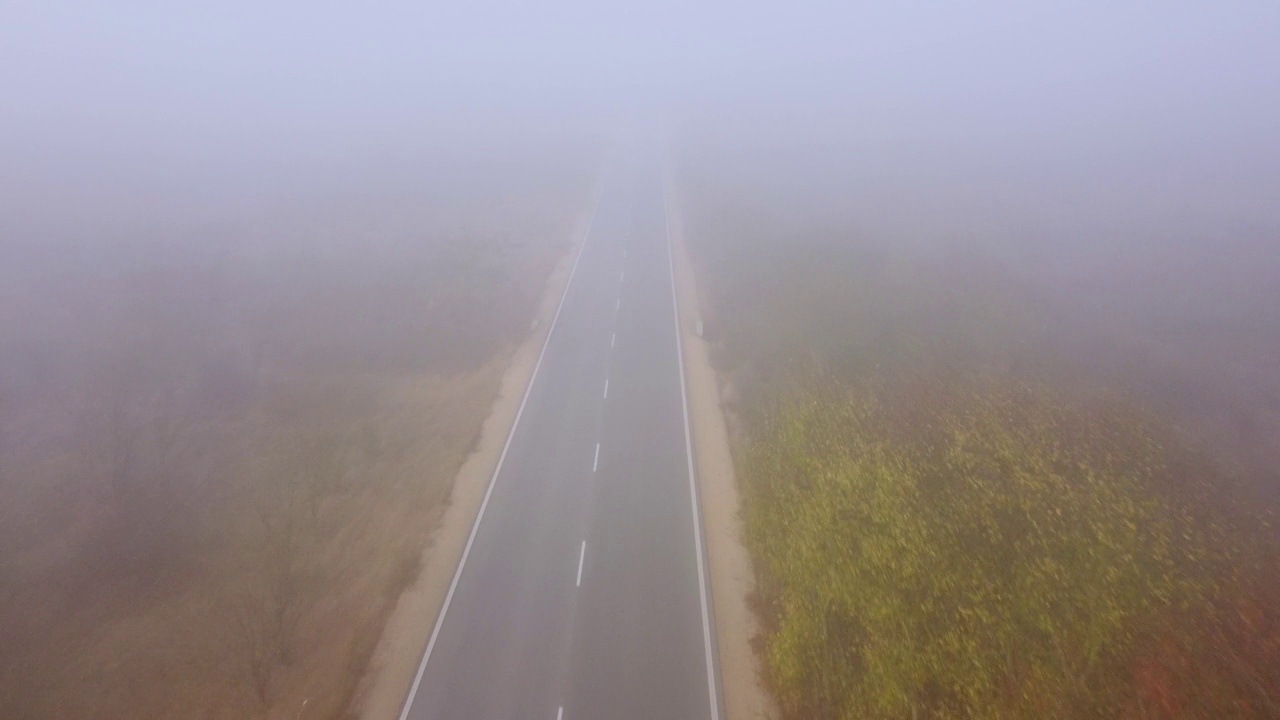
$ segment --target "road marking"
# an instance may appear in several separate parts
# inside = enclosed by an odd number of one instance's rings
[[[623,270],[620,274],[620,284],[625,278],[625,270]]]
[[[611,341],[611,348],[614,348],[616,345],[616,332],[612,334]]]
[[[582,576],[585,554],[585,539],[581,545],[580,556],[578,565],[576,586],[580,587],[581,585]]]
[[[620,298],[618,298],[615,303],[615,311],[618,311],[620,308]]]
[[[601,444],[597,443],[595,449],[595,456],[593,462],[593,472],[596,472],[598,465],[599,453]]]
[[[603,396],[606,400],[608,396],[609,380],[610,379],[606,378]]]
[[[674,256],[671,239],[667,181],[664,177],[663,207],[666,230],[674,318],[676,327],[676,340],[687,456],[687,465],[692,507],[696,561],[698,573],[704,646],[711,716],[712,720],[720,720],[719,697],[716,680],[714,652],[712,643],[710,614],[703,554],[703,540],[691,436],[683,356],[679,305],[675,283]]]
[[[624,248],[623,253],[623,260],[625,261],[627,258],[627,250],[628,249]]]
[[[561,705],[558,710],[557,716],[557,720],[563,720],[563,708]]]
[[[491,478],[458,565],[424,652],[412,685],[405,701],[399,720],[406,720],[411,708],[443,623],[446,616],[495,485],[536,380],[547,349],[554,332],[590,233],[598,207],[603,185],[602,180],[597,186],[591,215],[561,296],[527,386]]]

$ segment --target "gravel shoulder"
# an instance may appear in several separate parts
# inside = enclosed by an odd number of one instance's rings
[[[668,216],[680,317],[690,422],[694,448],[697,479],[708,559],[725,713],[727,720],[740,720],[779,717],[776,706],[761,681],[760,665],[751,644],[759,632],[759,624],[747,601],[756,586],[751,560],[742,540],[743,533],[738,492],[725,417],[721,402],[721,384],[710,358],[710,348],[706,340],[698,335],[696,323],[700,316],[696,276],[685,245],[678,198],[668,184]]]

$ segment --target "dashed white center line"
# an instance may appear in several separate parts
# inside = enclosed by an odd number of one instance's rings
[[[620,308],[620,298],[616,300],[615,307],[615,311],[619,310]]]
[[[610,379],[606,378],[603,395],[606,400],[608,396],[609,383],[609,380]]]
[[[597,443],[595,449],[595,454],[593,462],[593,472],[597,471],[599,457],[600,445],[601,444]]]
[[[614,333],[611,338],[611,348],[614,348],[616,345],[616,333]]]
[[[577,575],[576,586],[581,587],[582,574],[585,556],[585,539],[581,545],[579,563],[577,571]]]
[[[561,706],[558,710],[557,716],[557,720],[563,720],[563,707]]]
[[[622,282],[625,278],[625,270],[620,273],[620,282]]]

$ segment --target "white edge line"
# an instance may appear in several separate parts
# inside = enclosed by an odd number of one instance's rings
[[[598,467],[598,463],[600,448],[600,443],[596,443],[593,465],[593,472],[597,472],[596,471]]]
[[[585,556],[585,549],[586,541],[584,540],[581,545],[579,563],[577,571],[577,575],[576,586],[580,587],[582,578],[583,568]]]
[[[719,699],[715,673],[706,577],[703,554],[703,543],[698,496],[695,478],[695,467],[692,446],[681,335],[680,313],[675,281],[674,258],[671,241],[667,183],[664,179],[663,207],[668,249],[674,316],[676,327],[676,339],[687,455],[689,485],[691,495],[695,546],[699,584],[704,645],[711,716],[712,720],[720,720]]]
[[[489,483],[457,568],[427,644],[413,683],[403,706],[399,719],[406,720],[415,697],[456,589],[487,506],[528,400],[537,378],[539,370],[554,332],[584,249],[589,238],[603,188],[603,180],[598,183],[590,217],[561,296],[527,386]]]

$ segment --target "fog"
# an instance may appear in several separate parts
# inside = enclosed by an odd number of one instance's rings
[[[761,152],[806,174],[825,173],[816,191],[839,192],[830,175],[863,180],[889,194],[900,185],[968,207],[997,195],[1010,214],[1049,213],[1044,244],[1107,245],[1105,228],[1129,221],[1157,224],[1176,208],[1178,228],[1274,227],[1280,120],[1280,11],[1267,2],[984,3],[697,3],[383,3],[359,9],[337,4],[235,2],[176,7],[155,3],[7,3],[0,44],[0,179],[8,243],[32,221],[96,213],[159,216],[207,211],[211,205],[251,201],[286,187],[452,159],[519,154],[576,138],[603,140],[628,127],[662,121],[669,133]],[[746,162],[767,173],[762,155]],[[931,220],[946,225],[947,206]]]
[[[853,333],[862,326],[833,320],[876,267],[907,267],[872,304],[937,305],[918,325],[940,337],[959,333],[1015,368],[1061,364],[1170,418],[1256,494],[1280,496],[1280,51],[1280,5],[1268,0],[1065,2],[586,2],[42,2],[12,0],[0,6],[0,648],[0,705],[21,717],[178,716],[215,706],[231,717],[286,716],[311,687],[343,687],[316,701],[315,717],[344,711],[390,611],[360,593],[397,598],[432,530],[412,513],[438,513],[509,362],[529,331],[542,294],[589,216],[600,178],[623,157],[653,158],[666,168],[708,304],[712,344],[724,316],[723,363],[738,345],[784,346],[778,335],[832,327]],[[813,290],[810,318],[766,318],[785,283]],[[208,679],[176,688],[164,678],[135,692],[119,678],[150,677],[157,666]],[[264,641],[257,617],[293,618]],[[213,618],[171,648],[155,641]],[[308,663],[292,662],[293,635],[312,648]],[[834,357],[868,339],[836,337]],[[360,607],[335,621],[329,607]]]

